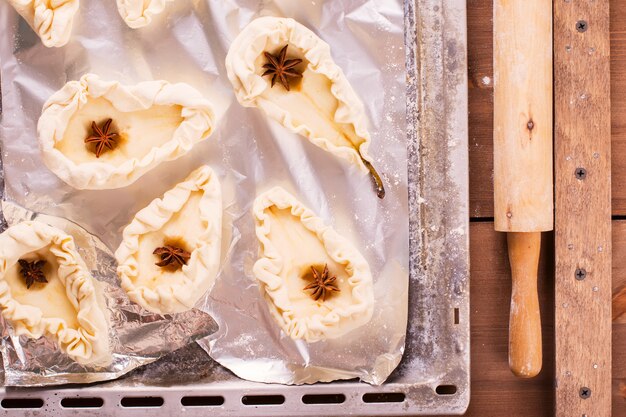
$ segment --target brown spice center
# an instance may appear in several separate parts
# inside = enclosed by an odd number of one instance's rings
[[[187,265],[191,255],[188,251],[176,246],[167,245],[155,249],[153,254],[160,257],[160,261],[156,263],[157,266],[164,267],[172,267],[176,269],[180,269],[183,265]]]
[[[275,87],[274,86],[278,80],[286,90],[290,92],[290,80],[295,79],[303,78],[302,72],[295,67],[304,61],[301,59],[287,59],[287,49],[289,45],[287,43],[281,50],[277,56],[264,51],[264,55],[268,61],[263,67],[266,71],[261,76],[272,76],[271,83],[271,87]]]
[[[310,295],[316,302],[321,298],[324,302],[333,292],[341,292],[336,282],[337,277],[331,274],[326,263],[321,274],[315,266],[311,266],[313,281],[302,289],[305,291],[313,291]]]
[[[83,141],[87,144],[95,144],[93,151],[98,159],[105,150],[113,150],[117,144],[116,140],[119,138],[119,134],[115,132],[111,132],[111,125],[113,120],[109,118],[100,128],[94,120],[91,125],[92,135],[88,137]]]
[[[44,260],[39,260],[31,262],[21,259],[19,259],[18,262],[20,266],[20,273],[25,282],[28,290],[35,283],[46,283],[48,282],[42,269],[47,262]]]

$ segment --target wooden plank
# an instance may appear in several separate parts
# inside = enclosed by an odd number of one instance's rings
[[[553,233],[543,233],[543,242],[538,271],[539,302],[542,310],[544,355],[544,367],[539,376],[530,380],[524,380],[514,376],[508,366],[508,346],[509,304],[511,293],[510,267],[507,254],[506,235],[494,231],[494,226],[492,222],[471,223],[470,230],[471,274],[471,373],[472,394],[469,408],[465,417],[476,417],[506,416],[515,417],[549,417],[553,415],[554,390],[554,346],[553,342],[554,322],[553,274],[554,266]]]
[[[495,245],[491,240],[496,237],[491,223],[473,223],[471,228],[472,276],[472,398],[467,416],[509,415],[513,417],[552,415],[552,388],[543,381],[544,374],[550,371],[554,340],[544,338],[545,360],[544,369],[537,379],[526,381],[504,380],[504,386],[500,382],[500,376],[510,377],[503,365],[506,358],[506,321],[501,321],[508,307],[506,299],[510,294],[499,285],[507,280],[505,266],[498,261],[507,258],[503,238]],[[492,128],[493,124],[492,69],[492,0],[468,0],[468,38],[470,133],[470,215],[475,218],[493,218],[493,190],[492,183],[493,167]],[[620,187],[626,180],[626,3],[612,1],[611,6],[611,83],[613,160],[613,214],[626,216],[626,187]],[[613,323],[613,417],[626,417],[626,325]],[[613,289],[626,284],[626,222],[615,222],[614,243]],[[541,286],[545,276],[543,271],[540,275],[540,296],[543,301],[553,289]],[[484,371],[498,368],[498,372],[483,377]],[[544,307],[544,328],[548,318]],[[545,268],[543,255],[539,270]],[[490,330],[500,320],[498,329]],[[500,360],[495,359],[499,350]],[[494,410],[491,401],[496,405]]]
[[[614,316],[613,325],[613,334],[612,341],[613,345],[612,376],[613,381],[612,388],[613,417],[626,417],[626,314],[619,317]],[[619,310],[620,299],[618,295],[626,286],[626,258],[624,255],[626,252],[626,221],[613,221],[612,233],[613,239],[613,258],[612,269],[613,281],[612,285],[613,297],[613,311],[615,312]]]
[[[476,416],[510,416],[514,410],[515,415],[539,417],[553,415],[554,347],[553,341],[554,327],[553,262],[554,258],[552,233],[544,233],[542,237],[543,242],[538,271],[538,285],[539,301],[542,314],[544,355],[544,366],[539,376],[531,380],[525,380],[515,377],[508,367],[508,343],[509,309],[511,290],[510,267],[507,254],[506,235],[493,231],[493,223],[471,223],[471,299],[471,353],[472,397],[467,415]]]
[[[493,77],[493,32],[492,28],[493,0],[469,0],[467,4],[468,42],[469,113],[470,207],[470,216],[476,218],[493,218]]]
[[[610,74],[609,9],[608,0],[597,0],[593,2],[554,2],[555,127],[555,211],[556,289],[555,294],[556,416],[611,416],[611,213]],[[576,277],[577,267],[587,270],[586,277]]]
[[[493,144],[492,139],[493,123],[492,12],[493,0],[468,0],[468,50],[469,92],[470,186],[470,215],[475,218],[493,218]],[[611,74],[612,164],[613,168],[612,207],[613,215],[626,216],[626,188],[620,185],[626,183],[626,2],[612,1],[610,7]]]
[[[613,417],[626,417],[626,323],[613,323],[613,364],[612,389]],[[626,273],[626,271],[621,272]]]
[[[614,253],[618,255],[613,257],[612,302],[612,316],[614,324],[619,323],[626,325],[626,257],[619,255],[626,253],[626,221],[613,221],[613,239]],[[626,360],[624,363],[624,369],[626,369]],[[626,345],[626,340],[623,341]]]
[[[543,323],[544,367],[539,376],[530,380],[522,380],[513,376],[507,366],[508,330],[508,304],[511,288],[505,235],[494,231],[492,222],[471,223],[470,233],[471,245],[471,355],[472,396],[466,417],[508,416],[513,417],[546,417],[554,415],[554,264],[553,233],[543,233],[544,243],[540,259],[538,284]],[[626,324],[613,323],[613,417],[626,417]],[[613,230],[614,254],[613,274],[618,284],[626,281],[626,234],[626,221],[616,222]],[[605,417],[592,412],[588,417]]]
[[[612,1],[610,7],[610,35],[611,51],[611,88],[612,152],[612,185],[613,215],[626,215],[626,187],[622,187],[626,180],[626,3],[622,1]]]

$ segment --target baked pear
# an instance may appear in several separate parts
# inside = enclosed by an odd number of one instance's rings
[[[44,161],[50,170],[71,186],[78,189],[113,189],[127,186],[161,163],[179,158],[190,151],[195,144],[205,139],[212,133],[214,126],[214,115],[211,104],[195,89],[184,83],[171,84],[165,81],[150,81],[127,87],[115,81],[106,81],[94,74],[87,74],[78,81],[71,81],[49,99],[45,105],[38,124],[39,141]]]
[[[371,141],[364,106],[341,69],[331,57],[330,46],[309,29],[291,18],[261,17],[248,24],[232,43],[226,58],[226,69],[238,100],[243,106],[260,108],[266,115],[288,129],[305,137],[315,145],[359,167],[364,174],[370,174],[378,196],[383,199],[385,192],[383,182],[373,166],[368,150]]]
[[[61,47],[67,44],[70,38],[72,30],[74,18],[79,8],[79,0],[7,0],[34,30],[40,38],[43,44],[47,47]]]
[[[118,264],[118,273],[122,287],[132,301],[155,313],[170,314],[190,310],[203,295],[212,288],[219,270],[222,232],[222,199],[220,183],[211,167],[203,166],[190,174],[188,178],[138,212],[132,221],[123,231],[123,240],[115,254]]]
[[[12,226],[0,235],[0,306],[3,316],[12,326],[16,335],[37,339],[43,336],[57,343],[60,350],[82,365],[107,366],[112,360],[109,338],[109,326],[104,310],[99,301],[99,289],[75,246],[74,239],[63,231],[38,221],[29,221]]]
[[[255,200],[253,210],[256,226],[256,234],[260,244],[260,256],[252,269],[271,314],[284,332],[294,339],[303,339],[309,342],[338,338],[370,321],[374,308],[373,282],[369,264],[353,244],[330,227],[293,196],[282,188],[276,187],[258,196]]]
[[[128,26],[133,29],[140,28],[147,26],[151,23],[154,16],[163,12],[167,4],[174,0],[117,0],[117,4],[118,10],[123,19]]]

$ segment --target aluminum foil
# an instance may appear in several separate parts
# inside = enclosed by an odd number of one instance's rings
[[[113,354],[113,362],[106,368],[95,369],[78,364],[57,349],[54,343],[44,337],[36,339],[15,335],[9,323],[0,316],[2,358],[5,372],[5,386],[37,386],[73,383],[86,383],[114,379],[140,366],[154,361],[166,354],[184,346],[215,330],[215,324],[208,315],[198,310],[193,310],[183,313],[165,316],[148,312],[130,301],[117,283],[115,259],[109,249],[95,236],[91,235],[79,226],[66,219],[34,213],[10,202],[2,201],[2,214],[9,226],[28,220],[37,220],[54,226],[72,235],[76,242],[79,252],[84,259],[103,295],[108,314],[110,330],[109,338]]]
[[[270,15],[292,17],[309,27],[330,44],[333,55],[365,102],[371,122],[373,141],[371,152],[383,173],[387,188],[387,196],[382,202],[377,200],[368,181],[310,146],[305,146],[301,138],[266,120],[258,112],[235,110],[244,117],[251,117],[254,124],[249,132],[263,161],[261,178],[257,179],[256,188],[264,188],[273,182],[285,185],[340,232],[351,237],[370,262],[375,280],[376,308],[369,324],[338,339],[309,344],[303,341],[294,341],[281,332],[271,316],[254,280],[251,268],[258,256],[258,245],[254,236],[254,225],[250,218],[250,198],[235,223],[242,236],[232,261],[225,268],[222,278],[211,293],[208,310],[218,322],[219,330],[198,343],[216,360],[242,378],[255,381],[299,384],[355,378],[374,384],[381,384],[398,364],[403,353],[407,319],[408,249],[407,180],[405,73],[403,4],[399,1],[360,0],[296,2],[286,1],[266,2],[261,10],[222,28],[231,41],[249,21],[260,15]],[[232,13],[230,2],[220,2],[223,15]],[[276,170],[277,161],[283,161]]]
[[[407,318],[408,260],[408,227],[404,24],[402,0],[265,0],[195,0],[174,2],[146,29],[130,30],[120,19],[114,2],[82,1],[71,42],[62,49],[47,49],[5,1],[0,0],[0,68],[2,72],[3,114],[0,129],[5,179],[5,198],[31,210],[70,220],[96,237],[111,251],[121,243],[121,231],[136,211],[183,179],[191,170],[204,163],[209,164],[220,176],[224,193],[225,213],[224,261],[214,289],[197,307],[213,316],[220,329],[198,343],[216,360],[242,378],[258,381],[297,384],[356,378],[378,385],[383,382],[400,361],[404,347]],[[162,164],[131,186],[116,191],[74,191],[46,169],[37,150],[36,125],[44,101],[68,81],[76,79],[88,71],[129,84],[152,79],[189,83],[215,102],[220,118],[215,133],[182,159]],[[291,16],[307,26],[331,45],[333,55],[365,104],[373,140],[369,151],[386,184],[387,196],[378,201],[368,177],[361,176],[359,171],[265,118],[258,110],[242,108],[234,99],[223,63],[230,43],[247,23],[261,15]],[[371,323],[339,339],[311,344],[295,342],[283,334],[270,316],[251,270],[259,254],[251,211],[254,196],[277,184],[285,187],[342,234],[349,237],[369,261],[375,280],[376,307]],[[152,333],[150,343],[170,342]]]

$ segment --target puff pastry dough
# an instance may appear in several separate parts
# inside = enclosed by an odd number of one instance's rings
[[[98,301],[97,290],[91,275],[75,247],[74,239],[60,230],[40,222],[33,221],[21,223],[10,228],[0,235],[0,308],[5,319],[13,326],[15,334],[37,339],[43,336],[48,337],[56,342],[61,350],[78,363],[89,365],[108,365],[111,361],[111,355],[107,319]],[[27,261],[45,260],[44,272],[48,283],[34,285],[28,290],[20,272],[20,267],[18,262],[21,258]]]
[[[222,205],[221,188],[217,177],[209,166],[203,166],[190,174],[188,178],[166,193],[162,199],[155,199],[149,206],[138,212],[133,220],[123,231],[123,240],[115,255],[119,265],[118,270],[122,288],[127,292],[130,299],[150,311],[162,314],[176,313],[191,309],[202,296],[212,288],[219,268],[221,249],[222,217]],[[159,260],[153,253],[154,249],[167,245],[178,246],[192,254],[186,265],[176,271],[154,265]]]
[[[147,26],[151,23],[153,16],[161,13],[165,8],[167,3],[174,0],[117,0],[117,6],[120,14],[128,26],[135,29]]]
[[[38,126],[39,139],[44,161],[50,170],[71,186],[80,189],[111,189],[127,186],[162,162],[176,159],[190,151],[195,144],[205,139],[212,133],[214,125],[214,115],[211,104],[189,85],[181,83],[171,84],[165,81],[150,81],[131,86],[126,86],[114,81],[106,81],[94,74],[87,74],[78,81],[71,81],[49,99],[45,105]],[[114,120],[112,126],[119,135],[117,147],[97,158],[83,140],[91,134],[90,125],[94,121],[99,124],[110,118]]]
[[[41,39],[43,44],[47,47],[60,47],[65,45],[69,40],[71,34],[74,18],[79,7],[79,0],[9,0],[9,2],[34,30]]]
[[[256,234],[261,246],[261,258],[254,264],[253,271],[272,315],[283,330],[293,339],[305,339],[308,343],[339,337],[371,320],[374,303],[372,275],[368,263],[355,247],[307,208],[293,196],[280,187],[276,187],[257,197],[253,208],[256,225]],[[326,264],[332,274],[337,277],[336,283],[340,290],[325,301],[312,299],[310,292],[303,289],[310,283],[310,268],[316,264],[320,269]]]
[[[260,108],[268,117],[277,121],[288,129],[305,137],[315,145],[358,166],[363,173],[370,173],[375,182],[380,197],[384,197],[384,189],[380,178],[372,166],[368,150],[371,140],[367,125],[367,119],[363,105],[341,69],[331,57],[329,45],[303,25],[290,18],[262,17],[251,22],[232,43],[226,58],[226,69],[238,100],[243,106]],[[279,84],[271,88],[271,77],[263,77],[266,51],[275,55],[288,44],[288,58],[300,58],[304,62],[298,66],[303,71],[301,82],[288,91]]]

